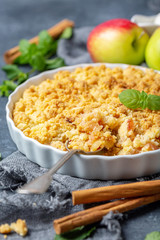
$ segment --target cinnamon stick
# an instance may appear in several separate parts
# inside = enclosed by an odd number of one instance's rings
[[[51,37],[56,38],[61,35],[62,32],[68,27],[72,27],[74,26],[74,22],[67,19],[65,19],[55,25],[49,29],[47,30]],[[8,64],[9,64],[13,63],[16,58],[21,54],[19,50],[19,46],[15,46],[17,47],[14,47],[8,50],[4,53],[4,61]],[[36,36],[28,41],[31,43],[36,43],[37,45],[38,41],[38,36]]]
[[[90,189],[81,190],[75,191],[72,192],[72,199],[73,205],[80,204],[91,203],[96,202],[105,201],[113,199],[126,198],[142,196],[152,195],[160,192],[160,180],[154,180],[152,181],[147,181],[132,183],[119,185],[115,185]]]
[[[118,200],[116,201],[110,202],[102,205],[90,208],[89,209],[78,212],[64,217],[54,221],[54,226],[56,233],[61,234],[63,232],[65,232],[71,230],[69,225],[68,223],[66,227],[66,222],[69,221],[71,221],[77,218],[81,218],[82,217],[84,222],[83,223],[85,222],[85,216],[87,216],[93,213],[93,211],[96,212],[111,208],[121,204],[127,201],[128,200]],[[101,220],[101,216],[100,219],[98,215],[96,215],[96,216],[92,218],[96,221],[97,221]],[[63,222],[65,226],[63,230]],[[73,229],[75,223],[73,223]],[[59,227],[60,225],[60,229]]]
[[[125,212],[150,203],[155,202],[160,200],[160,193],[154,195],[136,198],[134,199],[130,199],[118,200],[114,202],[101,205],[97,207],[91,208],[88,210],[86,210],[58,219],[53,222],[54,229],[57,234],[61,234],[77,227],[87,225],[101,220],[103,216],[110,212],[110,211],[117,212]]]

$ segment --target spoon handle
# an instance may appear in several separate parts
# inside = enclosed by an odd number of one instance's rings
[[[78,152],[80,151],[77,149],[73,149],[75,150],[72,150],[68,152],[54,165],[48,172],[49,175],[52,175],[57,172],[57,170],[63,166],[66,161],[72,157],[72,155],[73,155]]]
[[[45,192],[48,188],[52,180],[52,176],[67,160],[71,158],[74,153],[78,152],[80,151],[75,149],[68,152],[59,160],[58,161],[49,171],[42,175],[36,178],[30,182],[26,184],[17,190],[18,193],[27,194],[31,194],[29,193],[36,194],[41,194]]]

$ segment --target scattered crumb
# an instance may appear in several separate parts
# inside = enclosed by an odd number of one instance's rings
[[[25,236],[26,236],[28,230],[27,228],[26,221],[24,220],[18,219],[17,221],[10,224],[10,225],[6,223],[7,224],[4,224],[0,225],[0,232],[1,234],[5,234],[4,237],[6,240],[7,236],[6,234],[12,233],[10,232],[13,231],[19,234],[19,235],[24,237]]]
[[[11,232],[12,230],[9,224],[2,224],[0,227],[0,233],[5,234],[7,234]]]
[[[19,234],[19,235],[24,236],[27,234],[28,229],[27,228],[26,221],[24,220],[18,219],[15,223],[11,223],[11,225],[10,225],[12,230]]]

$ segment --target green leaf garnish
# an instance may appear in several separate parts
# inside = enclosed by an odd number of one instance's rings
[[[41,31],[39,34],[39,42],[37,46],[39,50],[40,50],[43,55],[44,55],[50,50],[53,40],[51,36],[49,35],[47,31]]]
[[[72,33],[72,28],[67,28],[63,33],[58,40],[55,40],[49,35],[47,31],[41,31],[39,34],[39,41],[37,45],[35,43],[31,43],[27,40],[26,39],[22,39],[19,43],[19,49],[21,53],[21,55],[15,59],[14,64],[10,64],[6,65],[1,70],[5,71],[6,75],[9,80],[3,81],[3,82],[0,86],[0,96],[9,96],[10,93],[15,90],[16,87],[27,80],[29,78],[30,74],[36,71],[41,71],[53,69],[65,66],[64,60],[61,58],[56,57],[52,59],[47,59],[56,54],[59,39],[62,37],[67,39],[71,37]],[[22,65],[28,64],[31,66],[31,70],[28,72],[24,72],[15,64]]]
[[[47,60],[46,61],[46,69],[48,69],[48,70],[57,68],[65,66],[65,63],[63,59],[58,57],[53,59]]]
[[[14,91],[17,86],[18,85],[13,82],[8,80],[4,80],[6,81],[3,81],[2,85],[0,85],[0,96],[4,96],[8,97],[11,91]]]
[[[18,82],[18,86],[19,85],[27,80],[29,76],[29,73],[27,73],[21,72],[18,77],[17,84]]]
[[[47,31],[41,31],[39,34],[39,42],[37,46],[38,48],[41,52],[43,56],[44,56],[49,53],[52,53],[52,55],[56,53],[57,47],[57,41],[52,38],[48,33]]]
[[[119,98],[122,104],[123,104],[127,107],[131,109],[136,109],[138,108],[145,109],[147,108],[151,110],[160,110],[160,96],[154,95],[149,94],[149,95],[143,91],[141,92],[137,90],[133,89],[128,89],[123,91],[119,94]]]
[[[7,78],[11,80],[12,79],[18,76],[21,72],[21,70],[16,66],[18,65],[13,64],[9,64],[4,66],[3,65],[2,69],[6,74]]]
[[[160,232],[156,231],[152,232],[146,235],[145,239],[143,240],[160,240]]]
[[[0,84],[0,96],[4,96],[8,97],[9,95],[9,91],[7,86],[2,84],[1,86]]]
[[[28,40],[24,39],[22,39],[21,41],[20,39],[19,45],[20,51],[22,55],[27,55],[31,44],[30,43]]]
[[[160,110],[160,96],[154,95],[149,94],[148,97],[148,108],[151,110]]]
[[[16,59],[15,59],[14,63],[22,65],[23,64],[27,64],[29,63],[30,55],[30,51],[31,53],[33,46],[36,44],[31,45],[28,40],[22,39],[19,43],[19,49],[21,53],[21,55]]]
[[[45,70],[46,66],[45,62],[45,58],[43,56],[40,52],[37,52],[33,55],[32,55],[29,62],[30,64],[33,68],[34,69],[40,71],[41,71]]]
[[[17,84],[11,81],[7,80],[6,79],[3,83],[3,85],[7,86],[8,90],[10,91],[14,91],[16,89],[17,85]]]
[[[65,29],[61,35],[60,38],[66,39],[70,39],[72,37],[73,31],[72,27],[69,27]]]
[[[94,226],[95,227],[85,226],[87,227],[82,226],[81,227],[75,228],[75,229],[68,232],[64,234],[58,235],[56,234],[55,238],[53,239],[56,240],[82,240],[86,238],[91,235],[94,230],[95,232],[96,227]]]

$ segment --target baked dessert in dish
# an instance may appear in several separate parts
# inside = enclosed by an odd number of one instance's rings
[[[104,147],[104,155],[111,156],[136,154],[156,150],[160,148],[160,111],[155,111],[147,109],[144,110],[140,109],[133,110],[126,107],[121,103],[118,96],[124,89],[135,89],[140,91],[144,91],[148,94],[152,94],[160,96],[160,74],[150,69],[143,70],[132,66],[125,68],[118,67],[110,68],[104,65],[88,66],[83,68],[78,67],[71,71],[66,70],[57,72],[53,77],[42,82],[38,85],[32,85],[25,90],[22,97],[14,104],[12,115],[15,126],[23,132],[25,136],[36,140],[42,144],[52,146],[61,150],[66,150],[65,146],[66,140],[70,141],[69,147],[75,149],[81,149],[85,151],[95,151]]]

